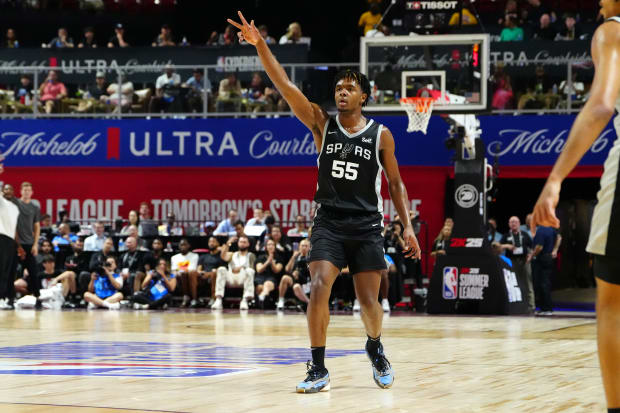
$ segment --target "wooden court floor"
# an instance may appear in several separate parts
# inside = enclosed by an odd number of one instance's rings
[[[551,318],[515,317],[385,316],[383,343],[395,370],[395,386],[388,390],[380,390],[372,381],[370,365],[362,351],[365,341],[361,320],[355,315],[332,315],[328,336],[329,358],[325,361],[332,377],[332,391],[308,395],[294,393],[295,384],[305,377],[305,362],[308,358],[305,316],[300,314],[183,312],[85,311],[22,311],[0,313],[0,412],[240,412],[318,412],[605,412],[605,406],[596,353],[594,317],[555,317]]]

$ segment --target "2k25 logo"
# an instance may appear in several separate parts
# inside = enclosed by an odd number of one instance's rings
[[[484,238],[452,238],[451,240],[450,247],[457,248],[478,248],[482,247]]]
[[[449,300],[453,300],[457,298],[458,276],[458,267],[444,267],[443,272],[443,282],[442,295],[444,299]]]

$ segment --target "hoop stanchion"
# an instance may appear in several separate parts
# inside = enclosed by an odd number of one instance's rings
[[[426,134],[428,125],[433,108],[435,98],[429,97],[406,97],[400,99],[400,104],[406,112],[409,120],[408,125],[407,132],[411,132],[420,131]]]

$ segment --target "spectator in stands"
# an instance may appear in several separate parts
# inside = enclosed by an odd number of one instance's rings
[[[156,237],[151,244],[151,249],[144,254],[143,259],[144,266],[146,271],[154,270],[156,268],[158,260],[161,258],[165,258],[163,253],[164,251],[164,246],[162,240]]]
[[[115,27],[115,34],[109,39],[108,44],[108,48],[119,47],[123,48],[131,46],[125,41],[124,34],[124,27],[121,23],[117,23]]]
[[[254,267],[256,259],[255,255],[249,251],[250,244],[248,238],[244,236],[238,240],[239,251],[233,253],[229,251],[230,244],[226,243],[221,250],[221,258],[228,263],[228,268],[220,266],[217,270],[215,301],[211,307],[214,310],[219,310],[223,308],[223,304],[222,299],[227,285],[236,286],[243,286],[243,292],[242,299],[240,303],[240,310],[248,310],[248,301],[252,300],[254,296],[254,278],[255,272]]]
[[[116,82],[109,85],[106,91],[107,95],[100,95],[100,101],[108,106],[108,110],[118,111],[119,101],[120,99],[120,108],[122,112],[128,112],[133,101],[134,91],[134,84],[126,78],[125,74],[121,72],[116,72],[113,77]]]
[[[135,292],[131,298],[134,309],[154,309],[161,308],[166,309],[170,300],[172,292],[176,289],[177,283],[177,279],[174,273],[167,272],[167,261],[162,258],[158,260],[156,269],[149,271],[142,283],[140,291]]]
[[[185,97],[187,106],[190,112],[199,112],[203,110],[203,98],[206,93],[210,95],[211,91],[211,83],[209,79],[203,80],[203,70],[198,68],[193,70],[193,75],[181,86],[189,89]],[[205,87],[205,81],[206,83],[206,90]]]
[[[139,232],[140,236],[148,237],[157,236],[158,234],[158,228],[156,223],[151,217],[150,207],[149,203],[144,201],[140,203],[139,211],[140,217]]]
[[[90,258],[89,254],[83,251],[84,243],[78,239],[72,246],[73,253],[69,255],[65,258],[64,271],[58,276],[53,279],[49,286],[49,289],[58,283],[62,283],[63,287],[63,296],[68,298],[66,308],[75,308],[80,300],[77,294],[77,288],[76,281],[80,277],[88,277],[90,274],[89,270]]]
[[[384,24],[379,24],[376,29],[372,29],[366,32],[365,37],[381,37],[390,36],[391,32],[390,27]]]
[[[241,84],[235,72],[229,72],[224,79],[220,80],[216,102],[216,110],[219,112],[227,112],[225,111],[237,112],[240,110],[241,94],[242,96]]]
[[[268,34],[268,28],[267,26],[263,24],[258,27],[258,29],[261,35],[265,41],[268,45],[276,44],[276,42],[275,38],[274,38]]]
[[[403,252],[405,248],[405,242],[402,235],[404,229],[400,221],[393,221],[386,229],[384,243],[384,251],[396,264],[397,268],[401,268],[403,263],[404,256]],[[387,278],[387,273],[385,275]]]
[[[253,217],[247,221],[246,226],[246,228],[252,226],[264,226],[264,213],[262,208],[254,208],[253,211]]]
[[[96,43],[95,39],[95,35],[93,27],[89,26],[84,29],[84,36],[83,38],[78,45],[78,48],[97,48],[98,46]]]
[[[196,253],[190,251],[191,246],[187,239],[182,239],[179,244],[179,253],[175,255],[171,258],[171,270],[181,282],[183,293],[183,301],[180,307],[187,307],[190,303],[190,279],[197,279],[198,273],[197,274],[199,257]],[[194,306],[196,306],[198,302],[194,302]]]
[[[77,107],[75,108],[76,112],[81,113],[89,112],[95,110],[104,110],[108,105],[102,102],[108,99],[107,94],[108,85],[107,84],[104,71],[97,71],[95,79],[95,83],[89,87],[84,95],[84,99],[80,100]],[[106,98],[102,100],[102,96],[106,96]]]
[[[115,257],[113,238],[107,238],[104,242],[102,250],[93,254],[90,259],[89,266],[89,274],[86,275],[82,274],[78,274],[78,284],[80,295],[87,291],[90,280],[92,274],[97,272],[97,270],[103,266],[109,257]]]
[[[374,3],[370,5],[369,10],[363,13],[360,17],[358,23],[358,27],[364,37],[367,32],[376,28],[382,18],[380,4]]]
[[[519,15],[518,5],[516,0],[507,0],[504,12],[498,20],[498,25],[505,26],[507,18],[510,17],[518,21]]]
[[[27,278],[39,279],[36,283],[42,289],[49,288],[50,284],[53,279],[61,274],[61,271],[55,269],[55,258],[51,255],[43,256],[42,262],[44,270],[37,274],[30,274],[14,281],[15,292],[24,295],[34,294],[32,287],[35,283]],[[38,297],[38,291],[36,295]]]
[[[535,38],[543,40],[554,40],[557,35],[557,31],[551,23],[551,18],[549,14],[546,13],[540,16],[539,24],[535,32]]]
[[[467,26],[474,26],[478,24],[478,20],[468,8],[464,7],[462,9],[462,18],[461,13],[457,12],[453,13],[449,21],[449,26],[460,26],[458,25]]]
[[[294,22],[289,25],[286,33],[279,39],[279,44],[298,44],[296,43],[310,44],[310,37],[303,37],[301,25],[297,22]]]
[[[220,235],[224,235],[231,236],[236,234],[235,229],[235,224],[238,220],[238,213],[235,209],[231,209],[228,214],[228,218],[221,221],[213,233],[213,235],[219,236]]]
[[[275,244],[276,251],[281,255],[283,262],[288,262],[292,253],[292,246],[288,242],[288,240],[283,237],[281,229],[279,225],[274,225],[271,227],[269,239],[273,240]]]
[[[279,286],[279,296],[276,308],[280,310],[284,309],[284,300],[288,289],[292,287],[294,294],[300,301],[306,305],[310,302],[307,295],[310,291],[310,276],[308,264],[308,260],[310,249],[310,243],[308,239],[305,239],[300,242],[298,250],[293,253],[285,268],[285,275],[282,276]]]
[[[84,242],[84,251],[101,251],[106,238],[104,232],[105,228],[103,222],[97,220],[93,225],[94,234],[86,238]]]
[[[234,252],[238,250],[238,240],[243,236],[247,236],[244,231],[245,227],[243,221],[237,220],[234,225],[235,234],[230,236],[228,240],[231,245],[230,252]],[[252,240],[250,240],[250,250],[252,250],[253,244]]]
[[[264,221],[265,225],[264,226],[264,230],[258,238],[258,241],[255,248],[256,251],[260,251],[263,248],[266,241],[270,237],[272,227],[275,225],[275,220],[273,216],[269,214],[265,217]],[[265,215],[266,213],[269,211],[265,211]]]
[[[535,76],[532,82],[528,87],[526,93],[521,96],[518,103],[518,109],[532,109],[549,108],[556,105],[553,104],[559,100],[557,96],[552,94],[550,82],[545,73],[544,67],[540,65],[535,68]]]
[[[175,221],[176,219],[175,214],[171,212],[167,214],[167,223],[159,226],[158,228],[158,232],[160,236],[180,236],[184,235],[184,229],[182,225],[178,225]]]
[[[171,27],[167,24],[163,24],[160,29],[160,33],[155,39],[152,44],[153,47],[170,47],[177,46],[173,39]]]
[[[32,80],[29,75],[23,74],[20,78],[20,83],[14,90],[14,99],[13,108],[15,113],[32,112],[33,90]]]
[[[502,62],[498,62],[495,67],[495,71],[490,80],[494,88],[492,106],[495,109],[508,109],[513,107],[513,100],[514,96],[510,78],[504,71],[504,65]]]
[[[304,238],[308,237],[308,229],[306,226],[306,222],[305,218],[301,215],[297,215],[295,225],[296,226],[288,230],[287,235],[289,237],[304,237]]]
[[[211,299],[208,305],[212,305],[215,301],[215,286],[218,267],[226,266],[226,262],[221,259],[221,248],[218,239],[214,236],[210,236],[208,242],[209,253],[200,256],[198,264],[198,278],[190,278],[190,293],[192,298],[192,302],[196,301],[198,304],[198,296],[197,291],[199,284],[206,282],[210,282],[211,290]]]
[[[269,111],[281,111],[279,112],[289,111],[289,106],[285,99],[280,95],[279,91],[275,88],[269,87],[265,87],[265,96],[267,103],[266,110]]]
[[[502,31],[500,37],[500,41],[523,41],[524,37],[524,33],[522,28],[517,27],[517,19],[508,15],[505,19],[504,29]]]
[[[234,45],[237,41],[237,36],[236,36],[234,27],[228,24],[223,33],[219,34],[215,31],[212,32],[207,42],[207,45],[212,46],[230,46]]]
[[[41,216],[40,226],[41,238],[43,239],[50,240],[50,242],[53,237],[52,235],[53,233],[53,229],[51,221],[51,217],[49,214],[45,214]]]
[[[144,272],[143,253],[138,250],[138,240],[133,236],[129,236],[125,241],[126,251],[121,255],[120,260],[121,275],[124,281],[123,293],[125,296],[129,296],[140,289],[140,280],[144,279]]]
[[[549,17],[551,22],[554,22],[556,17],[554,13],[546,6],[542,4],[541,0],[527,0],[529,8],[523,10],[526,18],[527,23],[532,27],[536,27],[541,20],[541,17],[546,13]]]
[[[564,23],[562,28],[557,36],[557,40],[579,40],[582,35],[582,29],[578,24],[575,15],[571,13],[567,13],[564,18]]]
[[[252,80],[245,96],[247,100],[248,110],[256,112],[265,108],[267,101],[265,94],[266,86],[262,76],[259,72],[255,72],[252,76]]]
[[[500,242],[502,238],[502,234],[497,231],[497,223],[495,218],[489,218],[487,221],[487,237],[490,242]]]
[[[529,297],[524,297],[524,301],[527,299],[531,313],[535,310],[535,303],[533,291],[532,276],[531,265],[530,265],[532,246],[532,240],[527,232],[521,230],[520,225],[520,221],[518,217],[514,216],[509,218],[509,231],[502,238],[500,242],[501,250],[505,252],[506,257],[510,259],[512,263],[512,267],[517,276],[522,280],[527,280],[528,288],[530,293]]]
[[[137,241],[138,249],[142,251],[147,251],[146,244],[145,240],[144,240],[139,237],[139,228],[134,225],[130,225],[128,228],[128,237],[134,237]],[[123,252],[127,251],[127,246],[125,241],[121,240],[119,242],[119,252]]]
[[[19,48],[19,42],[17,38],[15,30],[12,28],[8,28],[6,33],[6,37],[2,45],[3,48]]]
[[[122,227],[121,232],[120,230],[120,235],[128,235],[130,226],[136,226],[138,229],[140,225],[140,218],[137,211],[135,210],[130,210],[128,216],[128,221],[126,225]]]
[[[111,310],[116,310],[120,309],[120,302],[123,297],[122,291],[123,285],[123,277],[117,271],[117,266],[115,258],[108,257],[103,266],[91,275],[91,279],[88,287],[88,291],[84,293],[84,300],[89,303],[88,308],[93,309],[99,307],[107,308]]]
[[[43,264],[43,258],[48,255],[54,256],[53,246],[49,240],[44,239],[41,243],[38,253],[35,257],[38,272],[44,271]]]
[[[450,237],[451,239],[452,228],[448,226],[444,226],[435,240],[432,249],[431,256],[436,257],[439,255],[445,255],[448,249]]]
[[[171,65],[166,65],[163,74],[157,78],[156,83],[155,95],[151,97],[149,108],[150,113],[168,112],[174,109],[173,105],[179,106],[182,103],[177,101],[179,94],[181,83],[181,79],[179,74],[175,73],[175,68]]]
[[[254,282],[258,299],[258,307],[262,309],[269,308],[271,304],[269,296],[271,292],[275,289],[275,286],[279,284],[279,279],[284,268],[281,256],[277,253],[274,240],[267,240],[265,248],[265,253],[259,256],[256,265],[256,270]]]
[[[66,223],[62,223],[58,228],[60,234],[53,238],[52,243],[54,246],[54,251],[57,252],[59,251],[59,245],[70,245],[74,243],[78,240],[78,237],[70,231],[70,226]]]
[[[60,108],[60,103],[62,99],[67,97],[67,90],[64,84],[59,81],[57,72],[54,70],[50,70],[47,77],[44,82],[40,85],[39,90],[40,101],[43,106],[46,113],[49,114],[53,112],[58,112]]]
[[[62,27],[58,29],[58,33],[57,37],[53,38],[47,45],[48,48],[74,48],[74,42],[72,38],[68,36],[67,28]]]

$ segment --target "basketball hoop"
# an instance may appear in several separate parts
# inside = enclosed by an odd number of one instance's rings
[[[411,132],[420,131],[426,134],[428,125],[432,112],[435,98],[431,97],[406,97],[400,99],[400,104],[406,112],[409,120],[407,130],[407,132]]]

